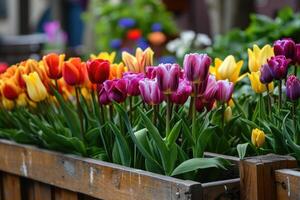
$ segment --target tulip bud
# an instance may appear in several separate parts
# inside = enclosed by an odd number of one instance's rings
[[[159,88],[156,80],[150,80],[152,79],[145,78],[139,82],[139,87],[142,98],[146,104],[153,105],[160,104],[164,99],[163,94]]]
[[[12,110],[14,107],[14,101],[4,98],[2,98],[2,104],[4,108],[8,110]]]
[[[58,55],[54,53],[51,53],[43,57],[43,60],[44,64],[47,74],[50,79],[58,79],[62,77],[62,68],[65,56],[64,54],[60,55]]]
[[[44,100],[47,96],[48,93],[47,92],[46,88],[43,84],[37,72],[33,72],[28,75],[23,75],[23,79],[25,80],[27,91],[29,98],[34,101],[37,102]]]
[[[206,54],[200,54],[194,53],[196,54],[189,54],[185,55],[184,60],[184,71],[186,79],[194,83],[200,83],[206,79],[208,75],[209,69],[211,62],[211,58]]]
[[[109,99],[107,91],[105,89],[102,84],[98,84],[97,87],[98,94],[99,104],[103,105],[107,105],[111,103],[110,99]]]
[[[139,87],[139,81],[143,79],[144,78],[144,74],[141,73],[137,74],[129,72],[125,72],[127,73],[124,73],[123,80],[124,78],[127,82],[127,94],[130,96],[138,96],[140,94]]]
[[[232,118],[232,110],[230,106],[227,106],[227,107],[224,112],[224,118],[226,123],[228,123]]]
[[[4,97],[8,99],[9,100],[15,100],[17,98],[21,91],[20,87],[11,79],[9,79],[4,81],[1,87],[1,91]]]
[[[192,87],[189,81],[182,79],[180,79],[179,84],[177,91],[171,94],[170,98],[171,102],[175,103],[176,104],[182,105],[186,102],[192,91]]]
[[[126,88],[127,88],[126,84],[126,80],[124,79],[115,79],[113,80],[108,80],[103,83],[103,85],[107,93],[110,100],[110,101],[114,101],[119,103],[124,102],[127,96],[127,93]]]
[[[279,80],[286,78],[288,70],[288,61],[285,56],[280,55],[278,56],[272,57],[267,61],[272,75],[274,79]]]
[[[259,71],[255,72],[251,72],[251,74],[248,74],[249,79],[251,84],[251,86],[255,93],[262,93],[266,91],[267,91],[267,89],[266,84],[263,84],[260,80],[261,72]],[[274,83],[272,82],[268,84],[269,90],[269,91],[273,91],[274,87]]]
[[[108,61],[99,59],[93,59],[95,60],[90,60],[86,63],[89,79],[92,83],[99,84],[103,83],[103,82],[109,78],[110,72],[110,64]]]
[[[273,77],[269,66],[268,64],[264,64],[260,69],[260,82],[264,84],[268,84],[272,82],[273,81]]]
[[[158,85],[160,89],[164,94],[168,95],[176,91],[178,87],[179,81],[180,72],[180,68],[178,64],[160,64],[155,70],[155,72],[157,80]]]
[[[259,148],[262,146],[263,146],[263,145],[265,141],[265,133],[263,131],[256,128],[252,130],[251,140],[253,145]]]
[[[80,58],[72,58],[70,59],[64,63],[62,73],[64,79],[66,83],[72,86],[84,84],[87,79],[87,73],[85,63],[82,63]]]
[[[288,38],[286,38],[284,39],[275,41],[274,46],[274,53],[277,57],[277,55],[282,55],[289,59],[294,59],[295,51],[295,43],[292,39]]]
[[[234,87],[233,83],[226,80],[220,80],[218,81],[217,82],[217,90],[215,96],[216,100],[220,101],[224,103],[229,101],[232,95],[234,88]]]
[[[294,75],[290,75],[287,80],[286,85],[286,94],[288,98],[292,101],[295,101],[300,98],[300,80]]]

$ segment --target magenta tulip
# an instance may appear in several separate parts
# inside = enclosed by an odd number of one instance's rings
[[[158,84],[156,80],[153,80],[146,78],[139,82],[139,87],[142,99],[144,100],[144,102],[150,105],[154,105],[159,104],[164,100],[163,94],[159,88]]]
[[[295,50],[294,61],[293,59],[294,63],[300,64],[300,43],[298,44],[296,44],[295,46]]]
[[[233,83],[228,81],[229,80],[218,80],[216,84],[217,90],[215,96],[216,100],[217,100],[224,103],[229,101],[233,93],[234,88],[234,84]]]
[[[274,79],[279,80],[286,78],[288,71],[288,65],[289,63],[285,56],[281,55],[277,56],[275,56],[270,58],[267,62],[269,66],[271,73]]]
[[[199,54],[195,53],[193,54],[189,54],[185,55],[184,60],[184,71],[186,79],[194,83],[200,83],[206,80],[206,79],[208,75],[209,69],[211,62],[211,58],[206,54]]]
[[[290,59],[294,59],[295,49],[295,43],[292,39],[288,38],[286,38],[284,39],[275,41],[274,44],[274,53],[276,56],[279,55],[283,55],[287,58]]]
[[[108,80],[103,83],[104,86],[106,91],[107,91],[110,101],[115,101],[119,103],[124,102],[127,96],[127,90],[126,92],[127,87],[126,83],[127,83],[125,79],[115,79],[113,80]]]
[[[160,64],[157,68],[156,66],[155,72],[157,80],[158,85],[160,89],[164,94],[169,95],[177,90],[179,84],[180,70],[181,72],[179,65],[177,64]]]
[[[207,86],[203,94],[203,97],[207,100],[212,100],[214,98],[218,88],[217,86],[217,82],[215,76],[211,75],[210,75],[207,82]]]
[[[286,94],[288,98],[292,101],[294,101],[300,98],[300,81],[295,75],[291,75],[287,78],[286,87]]]
[[[147,67],[146,68],[146,78],[153,79],[155,78],[155,72],[156,66],[149,66]]]
[[[205,107],[207,111],[210,111],[212,109],[215,102],[215,99],[214,98],[209,100],[208,100],[204,98],[197,98],[196,101],[196,109],[198,112],[202,112],[204,109]]]
[[[261,74],[260,77],[260,82],[264,84],[268,84],[272,82],[273,81],[273,77],[269,66],[268,64],[264,64],[260,69]]]
[[[109,99],[107,91],[105,89],[102,84],[97,84],[97,88],[98,94],[99,103],[102,105],[107,105],[111,103],[110,99]]]
[[[177,91],[171,94],[170,98],[171,102],[175,103],[176,104],[182,105],[186,102],[192,91],[192,87],[189,81],[182,79],[180,79],[179,84]]]
[[[140,94],[139,87],[139,81],[143,79],[145,75],[143,73],[139,73],[125,72],[123,75],[123,80],[124,78],[127,82],[127,95],[130,96],[138,96]]]

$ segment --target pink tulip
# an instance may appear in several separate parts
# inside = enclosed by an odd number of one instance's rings
[[[234,88],[234,84],[233,83],[228,81],[229,80],[218,80],[216,84],[217,90],[215,96],[216,100],[217,100],[224,103],[229,101],[233,93]]]
[[[170,98],[171,102],[175,103],[176,104],[182,105],[186,102],[192,91],[192,87],[189,81],[182,79],[180,79],[179,84],[177,91],[171,94]]]
[[[108,80],[103,83],[104,87],[108,94],[110,101],[115,101],[119,103],[124,102],[127,96],[127,92],[126,90],[127,86],[126,83],[127,83],[125,79],[116,79],[112,80]]]
[[[155,78],[155,72],[156,66],[149,66],[147,67],[146,68],[146,78],[153,79]]]
[[[139,73],[125,72],[123,75],[123,80],[124,78],[127,82],[127,95],[132,96],[138,96],[140,94],[139,87],[139,81],[143,79],[145,75],[143,73]]]
[[[180,68],[178,64],[160,64],[155,70],[155,72],[157,80],[158,85],[160,89],[164,94],[168,95],[176,91],[178,87],[179,81],[180,72]]]
[[[102,85],[104,84],[97,84],[97,88],[98,94],[99,103],[102,105],[107,105],[111,103],[111,102],[108,96],[108,92],[106,91],[104,86]]]
[[[156,80],[150,80],[152,79],[145,78],[139,82],[139,87],[142,98],[146,104],[153,105],[160,104],[164,99],[163,94],[159,88]]]
[[[194,83],[200,83],[206,80],[206,79],[208,75],[209,69],[211,62],[211,58],[206,54],[199,54],[195,53],[193,54],[189,54],[185,55],[184,60],[184,71],[186,79]]]
[[[208,100],[204,98],[197,98],[196,101],[196,109],[198,112],[202,112],[204,109],[205,107],[207,111],[210,111],[212,109],[215,102],[215,99],[214,98],[209,100]]]

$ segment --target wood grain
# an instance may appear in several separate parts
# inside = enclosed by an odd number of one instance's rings
[[[218,181],[209,183],[202,184],[203,191],[202,198],[204,200],[213,200],[217,199],[221,200],[226,199],[237,199],[239,198],[240,184],[240,179],[238,178],[234,179],[226,180],[222,181]]]
[[[28,178],[68,190],[88,195],[95,198],[108,200],[113,199],[120,199],[124,200],[131,199],[174,199],[178,200],[189,199],[199,199],[201,194],[201,184],[197,182],[173,178],[135,169],[130,168],[114,164],[81,157],[44,150],[31,146],[17,144],[13,142],[5,140],[0,140],[0,170]]]
[[[275,173],[276,184],[277,194],[277,200],[299,200],[300,198],[300,173],[299,169],[283,169],[279,170],[276,170]]]
[[[282,156],[271,154],[267,155],[247,158],[240,161],[240,175],[241,199],[246,200],[265,200],[276,199],[276,189],[275,174],[275,170],[279,169],[288,168],[292,168],[297,166],[297,162],[293,157],[289,156]]]
[[[51,200],[51,186],[45,184],[40,182],[34,181],[32,181],[30,185],[29,197],[27,198],[30,200]]]
[[[21,200],[21,190],[20,181],[19,177],[11,174],[5,173],[3,173],[2,176],[3,194],[3,200]]]
[[[55,200],[78,200],[78,198],[77,193],[73,192],[63,189],[59,188],[55,188],[54,190],[55,196]]]

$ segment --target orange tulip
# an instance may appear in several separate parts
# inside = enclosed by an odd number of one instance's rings
[[[1,86],[1,91],[4,97],[8,99],[9,100],[15,100],[19,95],[21,91],[21,89],[15,82],[11,77],[10,79],[4,80],[3,84]]]
[[[122,79],[123,73],[128,71],[127,69],[122,62],[118,64],[111,64],[110,67],[110,74],[109,79],[111,80],[116,78],[120,79],[121,77]]]
[[[44,66],[48,76],[51,79],[58,79],[62,77],[62,68],[65,56],[64,54],[58,55],[54,53],[50,53],[50,54],[44,56],[43,59]]]
[[[84,84],[88,80],[87,75],[86,65],[83,61],[82,63],[80,58],[72,58],[70,59],[64,63],[62,73],[64,79],[66,83],[72,86],[80,85]]]

